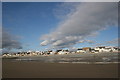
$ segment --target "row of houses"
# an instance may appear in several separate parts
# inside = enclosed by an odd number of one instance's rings
[[[93,48],[89,47],[79,48],[75,51],[69,51],[68,49],[66,50],[61,49],[59,50],[54,51],[50,50],[46,51],[29,51],[25,52],[11,53],[12,54],[7,53],[3,53],[2,57],[3,55],[3,57],[14,56],[12,57],[21,56],[36,56],[40,55],[44,56],[55,55],[60,55],[74,53],[95,53],[108,52],[118,52],[120,49],[120,48],[116,47],[108,47],[102,46],[104,47],[97,47]]]
[[[117,47],[107,47],[103,46],[101,47],[95,47],[93,48],[89,47],[81,48],[77,49],[77,53],[87,53],[88,52],[93,53],[106,52],[118,52],[120,49]]]
[[[35,56],[42,55],[43,56],[56,55],[68,54],[71,53],[67,50],[57,50],[55,51],[50,50],[46,51],[29,51],[25,52],[11,53],[3,53],[3,55],[1,56],[6,57],[13,56],[13,57],[26,56]]]

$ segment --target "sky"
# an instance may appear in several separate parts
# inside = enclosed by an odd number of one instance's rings
[[[51,49],[72,48],[88,47],[101,46],[116,46],[119,44],[117,43],[118,37],[118,23],[117,18],[118,12],[117,3],[109,2],[104,2],[100,3],[94,2],[75,2],[64,2],[15,2],[3,2],[2,5],[2,25],[3,31],[2,29],[3,35],[3,43],[2,47],[7,50],[18,51],[23,51],[34,50],[32,51],[40,50],[45,51],[43,50]]]

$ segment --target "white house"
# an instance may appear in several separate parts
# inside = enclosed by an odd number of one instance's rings
[[[85,53],[86,51],[82,49],[77,49],[77,51],[75,52],[80,53]]]
[[[106,47],[102,46],[104,47],[95,47],[94,50],[98,50],[100,52],[111,52],[112,50],[112,48],[110,47]]]
[[[57,53],[59,54],[69,54],[69,51],[67,50],[62,50]]]
[[[118,52],[118,47],[112,47],[112,51],[114,52]]]

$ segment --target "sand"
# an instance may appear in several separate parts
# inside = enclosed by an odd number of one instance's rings
[[[75,64],[71,63],[43,63],[32,61],[27,62],[23,61],[4,61],[3,59],[2,67],[3,65],[2,73],[3,71],[2,77],[5,78],[117,78],[118,76],[118,64],[89,64],[83,64],[73,63]]]

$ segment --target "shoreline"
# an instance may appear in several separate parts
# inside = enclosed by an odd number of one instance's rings
[[[88,52],[90,53],[76,53],[62,54],[57,54],[43,55],[34,55],[30,56],[32,55],[19,56],[15,55],[17,56],[13,55],[15,56],[6,56],[8,57],[4,56],[1,55],[0,58],[13,58],[11,57],[15,58],[19,58],[30,57],[48,57],[57,56],[61,56],[74,55],[102,55],[111,54],[115,54],[119,55],[120,53],[120,52],[102,52],[96,53],[92,53]]]
[[[16,57],[12,57],[2,58],[3,60],[12,61],[28,61],[26,62],[33,61],[40,62],[44,62],[47,63],[45,62],[53,63],[51,62],[56,63],[98,63],[96,64],[101,63],[119,63],[119,59],[118,54],[114,53],[98,53],[100,54],[96,53],[98,54],[93,54],[89,53],[89,54],[84,53],[82,54],[73,54],[59,55],[44,56],[28,56]]]

